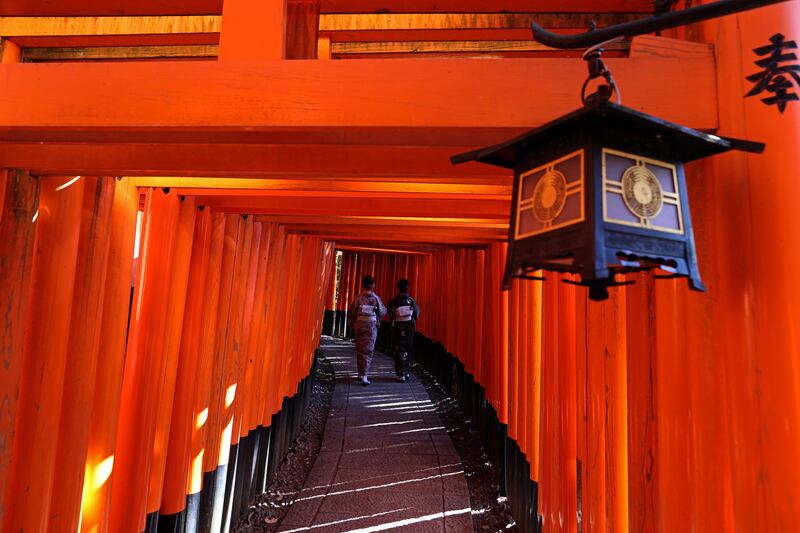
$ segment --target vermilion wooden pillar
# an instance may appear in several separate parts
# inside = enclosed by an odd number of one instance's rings
[[[485,367],[482,355],[482,342],[484,335],[484,315],[486,311],[486,307],[483,301],[485,276],[483,271],[486,267],[486,262],[487,254],[482,250],[475,250],[475,262],[474,286],[471,291],[476,323],[472,341],[472,349],[475,368],[474,373],[476,381],[481,383],[485,383]],[[491,386],[483,385],[486,390],[491,391]]]
[[[236,340],[238,347],[235,374],[231,379],[236,383],[238,393],[233,405],[233,430],[231,438],[231,445],[237,444],[241,436],[246,436],[247,428],[242,433],[243,425],[243,415],[250,396],[252,392],[247,383],[247,376],[252,347],[251,342],[251,337],[257,336],[253,319],[253,314],[256,296],[256,289],[258,282],[263,227],[261,223],[252,223],[251,228],[251,234],[246,261],[242,266],[241,284],[242,292],[240,309],[239,330],[239,336]]]
[[[581,430],[586,437],[581,439],[587,448],[579,454],[582,459],[582,516],[585,532],[590,533],[600,533],[608,531],[606,482],[607,460],[606,431],[605,356],[606,352],[604,334],[606,328],[604,308],[611,303],[605,302],[599,304],[589,301],[584,301],[586,344],[579,349],[577,354],[585,360],[585,382],[580,385],[581,389],[585,389],[585,417]]]
[[[358,253],[351,254],[351,259],[349,284],[349,288],[346,300],[347,309],[352,302],[360,291],[360,285],[361,281],[358,275],[358,271],[361,266],[362,258]]]
[[[541,283],[530,284],[529,290],[531,299],[527,307],[528,320],[532,323],[532,344],[529,355],[530,359],[530,370],[527,382],[529,389],[528,398],[531,415],[528,422],[531,453],[528,454],[532,479],[537,481],[541,480],[539,467],[542,461],[541,450],[541,425],[542,415],[541,411],[542,405],[541,397],[542,391],[543,340],[544,336],[543,325],[543,287]],[[502,280],[503,271],[501,266],[498,270],[497,283],[496,288]],[[538,272],[533,275],[540,276],[542,272]]]
[[[298,295],[302,269],[305,244],[307,239],[296,235],[290,235],[288,239],[292,253],[287,254],[292,260],[287,271],[287,275],[284,279],[288,289],[283,308],[286,322],[283,338],[279,340],[279,344],[282,348],[279,358],[280,378],[279,395],[277,399],[276,412],[280,407],[283,398],[292,394],[293,385],[292,381],[293,371],[292,363],[296,356],[295,352],[297,331],[295,318],[296,310],[295,301],[300,301]]]
[[[169,430],[168,450],[166,454],[163,494],[160,509],[160,514],[176,514],[185,508],[191,460],[190,452],[192,431],[196,423],[194,411],[197,371],[201,349],[202,327],[210,253],[212,223],[210,210],[205,209],[197,214],[194,231],[179,359],[178,364],[173,405]]]
[[[611,293],[609,302],[613,307],[606,306],[606,311],[612,313],[611,317],[606,315],[605,345],[606,413],[607,426],[606,440],[607,444],[606,481],[608,524],[614,531],[624,532],[629,531],[628,466],[628,428],[627,357],[627,342],[625,326],[626,308],[625,291],[617,289]]]
[[[229,439],[228,474],[226,484],[226,497],[223,530],[228,531],[234,518],[234,513],[238,513],[242,494],[236,486],[241,487],[241,473],[237,473],[243,409],[249,400],[250,391],[246,386],[246,375],[249,337],[252,330],[252,309],[254,302],[261,237],[261,223],[254,223],[252,217],[248,217],[246,229],[245,252],[242,256],[239,279],[236,283],[238,289],[236,318],[234,322],[234,342],[232,350],[232,366],[229,372],[229,382],[235,387],[236,393],[230,408],[231,428]]]
[[[224,364],[222,377],[225,392],[222,405],[223,429],[220,437],[218,462],[219,472],[224,474],[223,490],[215,496],[222,502],[222,513],[219,517],[219,524],[223,531],[227,531],[230,518],[230,501],[225,498],[230,495],[230,488],[236,456],[231,455],[231,445],[238,441],[238,430],[235,426],[237,409],[245,392],[238,380],[243,342],[245,300],[253,238],[253,218],[249,217],[242,220],[240,237],[237,241],[237,251],[234,269],[230,313],[227,326],[228,332],[226,339]],[[217,515],[216,510],[211,526],[216,531]]]
[[[124,362],[133,269],[134,244],[139,195],[132,178],[115,179],[115,191],[111,210],[110,235],[104,304],[101,323],[95,384],[91,407],[86,407],[91,413],[81,508],[81,531],[85,533],[105,533],[108,529],[108,522],[115,455],[115,448]]]
[[[191,423],[190,463],[186,488],[188,494],[186,524],[186,532],[194,532],[199,530],[200,518],[201,491],[203,487],[204,473],[204,464],[211,403],[212,375],[215,359],[215,339],[217,335],[217,318],[220,305],[223,253],[225,242],[225,215],[221,213],[211,213],[211,243],[209,252],[208,271],[204,289],[204,295],[202,309],[202,325],[200,335],[197,367]]]
[[[26,327],[24,356],[9,479],[6,495],[3,531],[46,531],[49,517],[49,505],[54,478],[60,412],[68,342],[84,186],[84,179],[53,177],[42,178],[37,224],[36,253],[33,269],[33,282],[30,294],[29,320]]]
[[[518,348],[516,360],[516,372],[519,377],[517,403],[517,442],[522,452],[530,463],[530,441],[528,432],[529,426],[530,406],[528,400],[531,390],[531,383],[529,371],[529,357],[535,343],[541,340],[535,336],[537,325],[531,316],[530,309],[534,304],[531,291],[530,283],[520,282],[517,302],[519,317],[519,331]]]
[[[16,44],[4,38],[0,37],[0,63],[19,63],[21,56],[21,48]]]
[[[286,7],[287,12],[286,43],[286,59],[317,59],[317,37],[319,25],[319,0],[287,0]]]
[[[147,504],[147,514],[157,513],[161,505],[165,466],[175,388],[184,320],[186,297],[192,251],[196,214],[195,199],[191,197],[181,198],[179,215],[175,238],[165,325],[162,367],[158,376],[158,403],[152,443],[152,462],[150,471]]]
[[[11,450],[14,440],[20,381],[23,364],[25,325],[28,313],[36,225],[32,220],[38,206],[39,180],[23,170],[0,170],[0,197],[3,201],[0,205],[0,308],[6,311],[0,324],[0,403],[4,406],[0,422],[0,508],[6,509],[5,498],[8,485]]]
[[[500,295],[499,328],[497,333],[499,336],[501,363],[500,368],[500,389],[498,393],[500,396],[500,420],[503,424],[508,422],[509,375],[508,377],[509,359],[509,293],[505,291]],[[499,250],[497,250],[498,272],[496,279],[498,282],[498,288],[501,280],[503,266],[505,262],[505,258],[507,245],[498,245]]]
[[[167,193],[160,189],[149,189],[146,194],[139,263],[126,356],[113,475],[116,481],[112,495],[109,530],[116,532],[139,532],[144,528],[149,477],[152,461],[152,443],[155,430],[160,374],[163,368],[164,340],[175,237],[180,206],[176,192]]]
[[[727,418],[727,443],[720,443],[719,435],[703,432],[702,458],[728,447],[731,464],[730,489],[717,491],[729,495],[729,503],[719,511],[729,513],[729,520],[738,531],[776,531],[796,529],[800,512],[800,493],[795,489],[800,472],[797,449],[800,442],[800,315],[797,311],[800,289],[797,273],[800,268],[800,237],[795,222],[800,185],[794,177],[800,164],[800,101],[789,102],[783,114],[760,100],[771,94],[742,98],[754,85],[744,77],[764,70],[753,62],[763,58],[754,54],[753,49],[767,45],[771,36],[779,32],[788,40],[800,41],[800,1],[793,0],[703,25],[705,39],[716,44],[718,85],[720,97],[720,134],[746,136],[767,143],[764,154],[756,156],[727,155],[714,159],[711,203],[708,207],[717,215],[714,253],[719,263],[715,295],[718,299],[714,327],[721,357],[706,362],[724,382],[724,403],[720,402],[719,415]],[[790,92],[797,94],[800,90],[795,83]],[[696,359],[705,360],[706,354],[696,354]],[[798,64],[791,60],[781,64]]]
[[[259,423],[264,427],[270,427],[272,412],[271,410],[275,379],[274,362],[277,356],[275,349],[275,342],[279,313],[276,305],[280,298],[282,289],[286,285],[280,282],[282,270],[285,242],[285,235],[283,229],[275,226],[272,231],[274,232],[270,249],[270,262],[268,276],[266,282],[266,322],[265,341],[263,351],[263,360],[261,372],[262,394],[258,403],[256,417]]]
[[[219,54],[219,60],[249,60],[284,59],[286,54],[286,34],[287,0],[226,0],[223,7]]]
[[[547,271],[541,293],[542,303],[541,320],[542,350],[541,373],[541,399],[542,411],[540,421],[541,427],[540,462],[538,467],[541,486],[539,497],[539,510],[542,516],[542,531],[547,532],[559,531],[562,523],[559,517],[561,512],[562,496],[559,490],[561,464],[564,459],[561,443],[560,420],[563,415],[560,399],[562,381],[559,376],[562,371],[560,349],[562,340],[559,334],[559,313],[561,302],[558,295],[560,281],[559,275]],[[519,281],[520,285],[526,285],[531,282]],[[564,523],[572,518],[564,516]],[[522,313],[527,316],[527,312],[523,307]]]
[[[654,330],[655,301],[652,297],[655,281],[650,274],[642,273],[628,276],[635,281],[634,285],[626,287],[626,320],[627,342],[628,431],[629,526],[631,530],[652,533],[657,532],[658,480],[660,472],[656,465],[657,443],[656,419],[658,408],[655,395],[656,371],[656,347],[651,335]]]
[[[518,425],[518,383],[519,379],[517,371],[517,362],[519,351],[519,340],[520,318],[519,314],[518,297],[520,290],[520,280],[514,280],[509,291],[509,315],[508,342],[509,346],[508,353],[508,377],[509,381],[508,390],[508,436],[516,440],[518,433],[517,429]]]
[[[115,185],[114,178],[86,177],[85,182],[77,265],[74,282],[74,288],[63,396],[61,402],[61,412],[55,473],[57,488],[51,497],[49,531],[77,531],[80,520],[80,508],[90,427],[91,403],[94,396],[95,376],[99,351],[111,229],[111,217]]]
[[[691,522],[690,508],[691,494],[686,485],[686,475],[693,470],[690,463],[692,440],[685,438],[691,410],[691,391],[693,384],[688,378],[690,361],[686,345],[687,332],[682,329],[683,305],[682,290],[675,281],[665,280],[655,284],[655,337],[652,341],[656,347],[656,404],[658,408],[656,419],[656,431],[658,438],[655,459],[658,472],[658,521],[660,528],[678,527],[687,521]],[[673,512],[679,512],[688,518],[683,519],[673,516]]]
[[[264,393],[261,379],[265,357],[265,346],[267,330],[266,301],[267,296],[266,291],[269,269],[269,263],[273,232],[273,224],[265,223],[258,223],[261,227],[261,234],[257,259],[257,269],[251,317],[252,329],[248,337],[246,365],[244,376],[245,388],[249,391],[247,401],[243,407],[240,437],[245,437],[258,428],[260,424],[256,414]]]
[[[225,369],[231,364],[226,360],[230,357],[229,347],[232,339],[233,290],[238,256],[241,252],[240,245],[244,232],[244,221],[240,215],[228,214],[225,218],[225,231],[219,302],[216,325],[211,387],[204,459],[205,478],[201,504],[200,530],[208,530],[219,531],[222,524],[224,499],[230,436],[233,421],[226,416],[237,390],[228,386]]]
[[[291,247],[295,239],[291,239],[281,230],[276,244],[279,254],[276,258],[275,271],[270,290],[270,307],[269,316],[270,332],[266,352],[268,359],[265,363],[266,386],[262,422],[265,427],[270,426],[272,415],[276,413],[280,406],[281,393],[280,389],[281,379],[281,369],[280,365],[287,318],[285,311],[285,300],[289,290],[286,276],[291,262],[288,258],[297,250]]]

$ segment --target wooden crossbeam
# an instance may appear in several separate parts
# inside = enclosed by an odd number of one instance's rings
[[[404,53],[456,53],[467,52],[476,53],[499,52],[546,52],[555,50],[536,41],[527,40],[523,41],[481,41],[403,41],[361,42],[333,42],[331,48],[332,54],[381,54]],[[613,43],[606,48],[610,51],[623,51],[629,49],[629,44],[625,42]]]
[[[197,58],[216,58],[220,47],[213,45],[169,45],[167,46],[126,46],[27,48],[23,50],[22,59],[26,62],[37,62],[83,60],[113,60]],[[391,41],[369,42],[332,42],[330,52],[337,55],[350,54],[432,53],[456,53],[465,52],[478,53],[501,52],[547,52],[556,50],[535,41],[527,40],[518,41],[506,40],[492,41],[487,39],[476,41]],[[628,42],[617,42],[606,47],[608,51],[625,51],[630,47]]]
[[[501,3],[479,0],[384,0],[378,3],[373,0],[320,0],[320,8],[322,13],[373,13],[377,12],[400,13],[419,13],[428,12],[451,13],[461,12],[468,13],[504,11],[522,13],[530,11],[532,7],[541,13],[570,11],[580,13],[615,12],[629,12],[652,13],[654,0],[535,0],[505,0]]]
[[[373,195],[399,194],[405,196],[423,194],[429,196],[455,195],[459,197],[468,196],[479,196],[483,198],[500,197],[511,197],[511,184],[503,178],[494,183],[464,183],[455,179],[433,181],[429,179],[410,179],[396,178],[391,181],[372,180],[322,179],[291,180],[287,179],[250,179],[197,177],[193,178],[171,177],[140,177],[135,179],[136,185],[142,187],[165,187],[182,189],[188,194],[198,194],[213,195],[216,191],[223,195],[241,194],[246,190],[249,196],[287,195],[294,193],[305,195],[317,194],[331,197],[339,193],[350,196],[361,193],[366,197]]]
[[[117,16],[95,17],[0,17],[0,35],[7,37],[40,36],[132,35],[219,33],[221,28],[221,17],[217,15],[196,16]]]
[[[432,245],[484,245],[494,242],[501,242],[507,239],[507,235],[491,234],[493,235],[465,233],[433,232],[426,230],[420,233],[394,230],[386,231],[377,231],[368,225],[355,230],[320,230],[303,226],[292,225],[284,227],[288,233],[316,236],[333,242],[357,239],[366,242],[380,243],[382,245],[389,243],[418,243]]]
[[[370,30],[480,29],[528,29],[533,19],[541,26],[551,28],[586,28],[592,20],[602,27],[639,18],[642,14],[634,13],[462,13],[392,13],[370,14],[321,14],[319,21],[319,31],[326,32]],[[223,19],[218,15],[191,15],[187,16],[147,16],[59,17],[0,17],[0,35],[7,37],[62,36],[188,34],[220,33]]]
[[[442,198],[429,196],[421,198],[374,196],[366,200],[362,197],[348,196],[335,197],[315,196],[276,197],[262,196],[209,196],[197,195],[197,203],[221,212],[261,215],[348,216],[380,216],[475,218],[481,218],[507,221],[510,210],[510,198],[478,199],[467,197]]]
[[[552,119],[579,106],[578,90],[586,76],[584,63],[573,59],[397,60],[388,69],[382,60],[340,61],[133,62],[110,65],[96,63],[7,65],[0,71],[0,141],[61,141],[146,142],[156,139],[189,142],[230,142],[230,138],[253,142],[268,136],[300,142],[439,145],[485,145]],[[715,67],[712,53],[659,60],[652,57],[606,60],[625,96],[625,104],[697,129],[717,128]]]
[[[338,251],[349,251],[360,252],[407,255],[429,255],[430,252],[421,251],[412,249],[405,249],[397,247],[388,248],[386,247],[377,247],[342,244],[336,244],[335,248]]]
[[[530,24],[534,19],[541,27],[558,28],[587,28],[593,20],[599,28],[642,18],[641,14],[631,13],[465,13],[391,13],[369,14],[320,14],[320,31],[327,32],[369,30],[414,30],[437,29],[530,29]]]
[[[480,244],[474,245],[454,245],[442,243],[412,243],[397,241],[390,244],[362,241],[353,237],[340,239],[335,241],[336,248],[341,249],[344,247],[351,247],[355,249],[362,249],[378,247],[383,248],[391,247],[391,249],[395,249],[425,253],[430,253],[449,248],[454,248],[458,246],[462,246],[470,248],[482,246]]]
[[[166,45],[164,46],[113,46],[79,47],[27,48],[23,49],[22,58],[23,62],[37,62],[80,60],[155,59],[200,58],[217,58],[219,47],[215,45]]]
[[[385,227],[378,227],[368,224],[359,226],[335,227],[322,228],[315,225],[303,224],[285,224],[287,232],[318,236],[329,240],[336,241],[348,239],[358,239],[365,242],[413,242],[434,244],[459,243],[483,244],[504,241],[508,236],[507,230],[463,228],[442,228],[438,229],[407,227],[403,228]]]
[[[402,235],[408,237],[409,242],[426,242],[430,243],[447,242],[441,239],[465,239],[474,242],[489,242],[497,238],[502,238],[501,233],[508,234],[499,230],[461,227],[423,227],[388,225],[380,226],[367,221],[361,224],[344,225],[336,224],[327,224],[323,225],[302,221],[298,222],[281,222],[282,226],[289,232],[301,233],[323,237],[331,240],[344,236],[361,239],[365,241],[380,240],[390,240],[403,241]],[[281,217],[275,217],[267,215],[255,215],[255,221],[280,221]]]
[[[321,11],[327,13],[370,13],[383,12],[398,13],[443,12],[527,12],[534,6],[537,11],[548,12],[603,12],[607,11],[652,12],[653,0],[535,0],[505,0],[501,2],[482,0],[380,0],[319,0]],[[220,14],[223,2],[219,0],[132,0],[50,0],[44,1],[8,0],[0,3],[0,15],[47,16],[68,14],[96,16],[103,15],[135,15]]]
[[[266,177],[282,179],[329,179],[333,177],[352,180],[367,179],[371,181],[486,184],[491,185],[508,184],[509,171],[479,164],[452,166],[449,160],[450,155],[468,150],[473,145],[441,146],[329,145],[300,145],[297,136],[283,133],[282,140],[296,144],[251,144],[212,132],[202,143],[179,142],[181,134],[173,131],[171,135],[151,136],[152,142],[162,142],[159,146],[149,143],[118,143],[102,142],[108,135],[90,136],[85,132],[81,135],[92,144],[21,142],[0,143],[0,168],[25,168],[42,174],[156,176],[161,181],[164,176],[201,176],[200,181],[177,181],[181,186],[202,188],[207,177]],[[63,131],[57,134],[64,140],[74,136],[73,132]],[[40,134],[28,132],[34,139]],[[209,143],[216,138],[219,144]],[[13,135],[23,135],[20,130]]]
[[[377,228],[387,228],[406,231],[411,228],[432,230],[440,228],[453,229],[496,230],[508,231],[508,220],[500,221],[496,219],[437,217],[381,216],[297,216],[275,215],[258,215],[255,220],[267,222],[276,222],[287,225],[300,224],[321,227],[336,228],[367,225]]]

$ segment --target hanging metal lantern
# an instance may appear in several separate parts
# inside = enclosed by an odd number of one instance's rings
[[[580,274],[580,285],[588,286],[590,299],[601,300],[608,298],[607,287],[621,284],[615,275],[644,270],[661,269],[667,277],[687,277],[691,289],[705,291],[698,267],[684,172],[685,163],[734,149],[750,152],[763,152],[763,144],[721,137],[684,127],[609,101],[610,94],[618,93],[610,74],[599,59],[602,48],[587,52],[591,78],[604,77],[609,85],[601,85],[597,93],[584,98],[584,107],[504,143],[453,156],[452,163],[477,161],[514,170],[513,196],[508,241],[509,245],[503,287],[507,291],[512,277],[531,279],[531,273],[539,269]]]

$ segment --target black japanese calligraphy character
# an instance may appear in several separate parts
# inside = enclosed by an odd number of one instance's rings
[[[788,51],[799,47],[795,41],[785,41],[784,35],[777,33],[770,38],[771,44],[754,49],[755,54],[763,58],[754,62],[764,70],[746,77],[747,80],[756,84],[745,96],[754,96],[766,92],[772,95],[761,99],[766,105],[776,105],[782,114],[788,102],[800,99],[792,90],[795,86],[800,87],[800,65],[791,63],[797,61],[797,54]]]

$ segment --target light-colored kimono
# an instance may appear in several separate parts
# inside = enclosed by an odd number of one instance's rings
[[[369,291],[358,294],[348,311],[348,317],[353,328],[359,376],[368,376],[376,342],[379,319],[386,315],[387,310],[380,298],[373,292]]]

